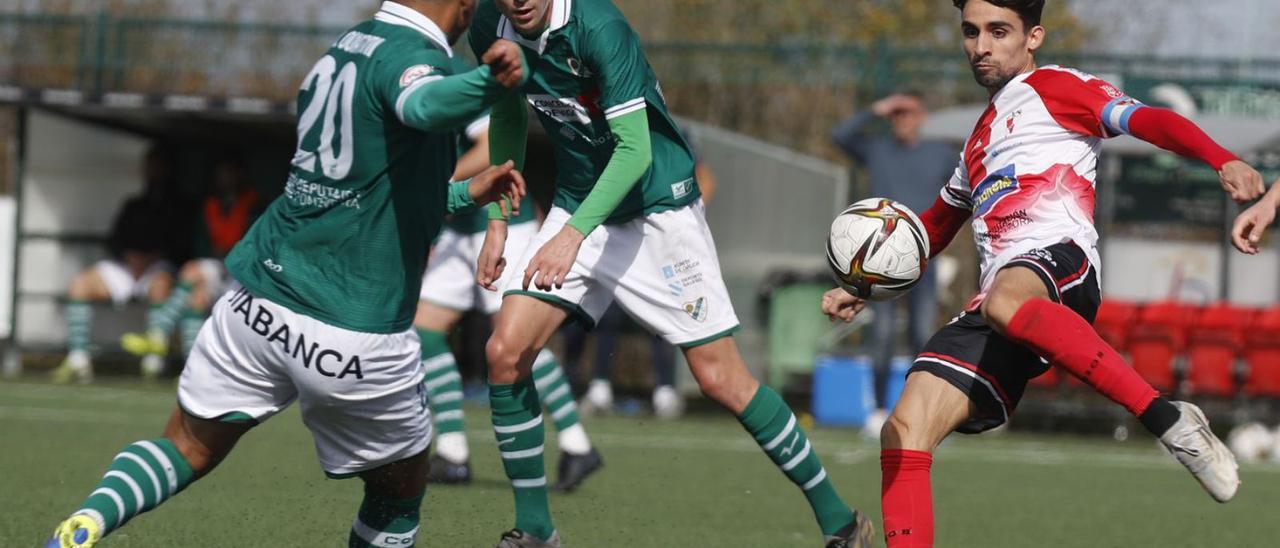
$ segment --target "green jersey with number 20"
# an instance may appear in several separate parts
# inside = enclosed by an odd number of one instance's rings
[[[471,46],[479,57],[499,37],[521,44],[533,74],[519,90],[533,107],[555,148],[558,175],[553,204],[574,213],[596,183],[611,158],[615,142],[607,120],[646,108],[650,132],[652,165],[605,222],[620,223],[641,215],[686,206],[701,196],[694,179],[694,162],[691,150],[668,113],[657,79],[640,46],[639,38],[618,9],[608,0],[551,0],[548,29],[536,41],[521,37],[491,1],[480,1],[469,34]]]
[[[282,197],[277,198],[226,259],[229,272],[251,292],[297,312],[342,328],[371,333],[395,333],[410,328],[430,244],[439,230],[450,199],[448,183],[456,161],[456,128],[440,131],[416,130],[400,120],[405,100],[421,81],[449,75],[453,70],[452,51],[443,32],[427,18],[402,6],[386,3],[374,19],[359,24],[342,35],[304,78],[298,97],[298,145]]]

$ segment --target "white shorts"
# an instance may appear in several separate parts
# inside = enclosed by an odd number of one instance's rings
[[[498,291],[489,291],[476,284],[476,266],[485,236],[484,232],[467,234],[444,228],[438,241],[423,278],[420,299],[452,310],[465,311],[478,308],[487,314],[494,314],[500,309],[502,294]],[[509,258],[522,254],[538,232],[538,224],[534,222],[525,222],[509,226],[503,255]],[[502,289],[511,275],[512,269],[507,268],[494,286]]]
[[[94,267],[106,286],[112,302],[116,305],[122,305],[136,299],[146,299],[148,295],[148,289],[158,274],[172,271],[172,266],[166,261],[155,261],[140,277],[135,278],[129,270],[120,262],[112,259],[102,259]]]
[[[199,270],[204,281],[206,294],[211,298],[219,296],[227,289],[231,281],[230,277],[223,260],[210,258],[201,258],[192,261]]]
[[[199,418],[224,420],[251,419],[261,423],[299,399],[304,422],[311,432],[322,467],[330,477],[344,477],[411,457],[427,449],[433,433],[423,385],[424,373],[420,360],[420,341],[413,330],[395,334],[362,333],[332,326],[252,295],[234,281],[230,290],[219,299],[200,331],[179,381],[178,403],[187,412]]]
[[[553,207],[536,237],[518,262],[508,265],[509,275],[503,295],[525,294],[563,306],[593,327],[614,300],[636,321],[673,344],[689,348],[726,336],[738,328],[739,324],[722,277],[712,236],[705,219],[702,201],[685,207],[647,215],[621,224],[600,226],[585,239],[562,288],[544,292],[531,285],[527,291],[521,287],[525,270],[540,247],[558,233],[571,216],[565,209]]]

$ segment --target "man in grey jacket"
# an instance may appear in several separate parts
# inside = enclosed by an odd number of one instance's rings
[[[928,117],[928,110],[920,96],[910,91],[884,97],[839,125],[832,133],[833,142],[850,157],[865,167],[869,182],[867,197],[886,197],[902,203],[918,214],[930,206],[956,166],[958,150],[948,142],[921,139],[920,131]],[[876,318],[871,345],[876,371],[877,416],[884,417],[886,379],[890,361],[897,351],[896,313],[900,301],[870,303]],[[920,282],[907,294],[909,355],[921,348],[936,327],[938,309],[936,279],[934,269],[926,269]],[[877,119],[887,119],[891,130],[888,134],[868,131]],[[866,430],[878,435],[878,424]]]

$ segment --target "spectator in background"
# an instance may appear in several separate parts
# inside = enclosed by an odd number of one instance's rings
[[[615,301],[596,324],[595,333],[597,338],[596,353],[591,380],[580,407],[586,413],[612,412],[614,397],[610,376],[610,369],[617,346],[618,337],[625,323],[626,315]],[[655,386],[651,398],[653,412],[657,417],[666,419],[675,418],[684,413],[684,401],[675,388],[675,348],[660,337],[646,333],[650,338],[651,357],[653,362]],[[711,167],[700,159],[697,149],[693,148],[695,160],[695,179],[705,205],[711,204],[717,189],[717,180]],[[565,330],[566,362],[571,368],[579,362],[585,346],[586,333],[578,323],[567,323]],[[693,142],[688,133],[680,129],[686,141]]]
[[[66,309],[68,356],[54,373],[55,382],[91,382],[93,370],[89,347],[94,302],[110,302],[118,306],[133,300],[146,300],[151,306],[146,319],[149,327],[163,321],[161,306],[171,293],[173,286],[172,268],[186,259],[190,246],[189,211],[175,184],[171,151],[155,145],[145,155],[143,165],[144,188],[142,193],[128,200],[117,215],[108,238],[109,256],[75,277],[69,287]],[[163,355],[148,353],[141,358],[141,370],[144,377],[154,377],[163,370]]]
[[[869,183],[869,197],[886,197],[902,203],[918,214],[929,208],[956,167],[958,150],[947,142],[921,139],[920,132],[928,117],[928,110],[922,98],[914,92],[903,92],[883,98],[839,125],[832,133],[833,142],[851,158],[865,167]],[[896,314],[899,301],[870,303],[874,314],[872,346],[876,381],[877,413],[868,423],[867,432],[878,437],[879,425],[886,416],[885,388],[890,362],[897,352]],[[938,306],[935,270],[926,269],[920,281],[905,297],[908,313],[907,329],[911,355],[923,345],[936,327]],[[892,130],[887,134],[868,131],[876,119],[887,119]]]
[[[146,333],[126,333],[121,340],[121,346],[130,353],[144,357],[150,355],[167,356],[170,335],[176,324],[180,329],[183,357],[188,354],[203,323],[216,299],[220,296],[229,280],[223,261],[234,245],[242,238],[264,207],[255,189],[247,183],[244,160],[236,154],[226,152],[215,165],[213,182],[208,195],[200,205],[196,216],[197,228],[194,232],[194,259],[185,262],[179,270],[178,283],[161,306],[153,311],[154,321],[149,320]]]

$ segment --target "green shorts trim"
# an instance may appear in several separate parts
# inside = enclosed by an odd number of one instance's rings
[[[509,290],[504,292],[503,296],[516,295],[520,295],[532,297],[552,304],[567,310],[570,314],[571,318],[578,322],[588,331],[593,330],[595,326],[595,320],[579,305],[550,294],[523,290]]]
[[[239,424],[246,423],[254,425],[258,425],[258,420],[246,413],[238,411],[227,413],[212,419],[218,422],[234,424]]]
[[[735,325],[735,326],[710,336],[686,343],[681,343],[677,345],[681,348],[686,349],[692,348],[710,343],[715,341],[732,335],[741,329],[741,325]]]

